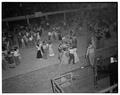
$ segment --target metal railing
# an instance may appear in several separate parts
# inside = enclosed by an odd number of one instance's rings
[[[114,84],[114,85],[103,90],[99,91],[99,93],[104,93],[108,92],[109,93],[114,93],[114,89],[118,87],[118,84]],[[117,92],[117,91],[116,90],[116,92]]]
[[[80,68],[75,69],[70,71],[68,71],[60,75],[60,76],[53,79],[51,79],[52,89],[53,87],[53,92],[55,93],[59,92],[60,93],[64,93],[64,91],[60,85],[64,83],[57,83],[56,80],[61,79],[61,78],[66,76],[69,75],[71,76],[70,79],[66,79],[68,80],[64,82],[69,82],[67,81],[71,82],[72,80],[72,76],[74,76],[70,73],[77,71],[78,70],[82,70],[81,66]],[[102,54],[101,52],[112,51],[114,52],[111,53],[107,55],[110,55],[108,56],[102,57],[104,58],[100,61],[104,61],[102,62],[106,64],[103,65],[108,64],[104,62],[106,62],[106,59],[114,55],[115,54],[117,53],[115,52],[113,50],[117,50],[117,45],[115,45],[113,46],[104,48],[97,50],[99,54],[99,52]],[[95,63],[95,67],[93,69],[93,74],[94,80],[93,78],[94,82],[94,86],[98,85],[97,84],[97,80],[98,82],[97,77],[98,79],[97,69],[98,71],[97,67],[97,63]],[[105,89],[97,92],[97,93],[112,92],[113,92],[113,89],[117,87],[117,84],[113,86]],[[91,65],[88,65],[83,68],[87,68]]]

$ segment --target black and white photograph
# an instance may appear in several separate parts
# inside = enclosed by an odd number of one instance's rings
[[[38,2],[4,2],[6,1],[1,2],[1,68],[2,76],[1,74],[2,82],[2,93],[65,93],[118,93],[118,30],[118,1],[108,2],[41,2],[38,0]]]

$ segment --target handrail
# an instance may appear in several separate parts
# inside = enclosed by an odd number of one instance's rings
[[[62,88],[58,85],[54,79],[51,80],[51,81],[53,88],[53,93],[55,89],[59,90],[60,93],[63,93],[64,92]]]
[[[118,86],[118,84],[116,84],[103,90],[99,91],[99,93],[104,93],[110,91],[111,93],[111,89],[112,90]]]
[[[114,47],[118,47],[118,45],[114,45],[112,46],[111,46],[99,49],[96,49],[96,52],[100,52],[106,49],[113,48]]]
[[[104,58],[113,56],[113,55],[117,53],[118,47],[118,45],[112,45],[114,46],[105,47],[100,49],[96,49],[95,52],[95,56],[96,58],[102,56],[101,54],[104,53],[109,53],[105,55]],[[111,51],[111,53],[107,52],[110,51]],[[112,48],[112,52],[111,50]],[[114,52],[113,53],[113,51],[114,51]]]

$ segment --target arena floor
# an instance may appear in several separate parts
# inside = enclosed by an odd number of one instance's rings
[[[2,76],[2,91],[5,92],[13,92],[11,93],[19,92],[23,93],[24,92],[34,93],[41,92],[52,92],[52,90],[50,80],[52,78],[67,71],[69,71],[75,69],[79,67],[89,65],[86,62],[84,57],[86,50],[87,45],[86,36],[83,35],[78,38],[78,52],[77,52],[80,58],[80,62],[76,64],[59,64],[59,62],[57,58],[57,43],[54,43],[53,48],[55,52],[55,56],[53,57],[48,57],[48,59],[47,60],[41,59],[43,60],[37,59],[36,58],[36,51],[35,47],[33,47],[28,49],[24,49],[20,50],[21,56],[22,54],[21,64],[19,65],[15,68],[9,68],[9,69],[5,71],[3,69]]]

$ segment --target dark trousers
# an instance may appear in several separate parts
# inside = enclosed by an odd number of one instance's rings
[[[110,80],[110,84],[111,86],[117,83],[118,83],[118,63],[112,63],[110,64],[109,65],[109,72]]]
[[[69,64],[70,64],[72,60],[74,65],[75,63],[74,54],[71,54],[70,52],[69,57]]]
[[[51,40],[51,36],[49,34],[48,36],[48,40]]]

